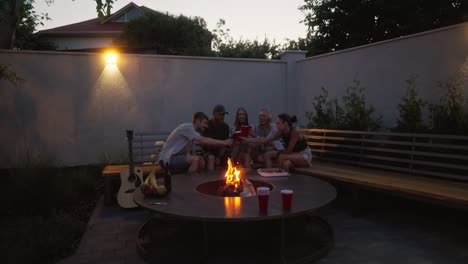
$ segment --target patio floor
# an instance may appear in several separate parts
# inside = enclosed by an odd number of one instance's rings
[[[333,226],[335,233],[335,246],[330,253],[316,263],[335,263],[339,264],[354,263],[368,264],[389,263],[433,264],[438,263],[464,264],[468,261],[468,217],[465,211],[436,206],[395,197],[390,197],[368,193],[366,199],[373,201],[378,207],[374,206],[357,216],[351,213],[347,208],[346,197],[342,197],[332,205],[324,209],[319,213]],[[75,255],[60,262],[61,264],[104,263],[145,263],[137,253],[135,245],[136,233],[141,224],[149,217],[149,213],[142,210],[125,210],[115,206],[105,207],[101,198],[91,218],[86,232]]]

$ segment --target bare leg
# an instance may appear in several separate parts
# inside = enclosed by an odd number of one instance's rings
[[[249,169],[251,168],[251,158],[249,153],[241,153],[240,158],[242,165],[244,168]]]
[[[298,153],[293,153],[289,154],[282,154],[278,157],[278,161],[282,168],[288,171],[292,168],[295,167],[307,167],[310,165],[309,164],[305,159],[302,154]]]
[[[199,161],[201,157],[200,156],[188,155],[187,156],[187,162],[189,165],[188,171],[186,172],[190,173],[188,174],[193,173],[199,170],[199,166],[200,162]]]
[[[202,156],[201,158],[199,155],[198,171],[201,172],[205,167],[205,162]]]
[[[265,168],[272,168],[272,164],[273,160],[276,156],[277,155],[277,151],[275,150],[271,150],[273,151],[268,151],[266,152],[262,155],[264,160],[265,166]]]
[[[215,156],[213,154],[209,154],[207,157],[207,169],[208,171],[212,171],[214,170],[215,162]]]

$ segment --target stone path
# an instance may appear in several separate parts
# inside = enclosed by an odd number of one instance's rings
[[[342,264],[351,263],[370,264],[403,263],[414,264],[468,264],[468,218],[466,212],[392,197],[388,198],[377,198],[370,199],[380,199],[378,209],[373,208],[358,216],[354,216],[340,202],[321,211],[321,215],[331,224],[335,231],[335,248],[325,257],[317,263],[321,264],[330,263]],[[142,210],[124,210],[117,206],[105,207],[101,198],[90,220],[87,230],[75,255],[60,262],[61,264],[108,263],[145,263],[138,254],[135,247],[135,239],[138,227],[149,217],[149,213]]]

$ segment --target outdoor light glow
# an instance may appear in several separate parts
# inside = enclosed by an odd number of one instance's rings
[[[116,64],[117,62],[117,53],[114,51],[108,51],[105,56],[106,60],[106,64]]]

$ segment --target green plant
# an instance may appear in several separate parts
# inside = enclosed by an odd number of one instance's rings
[[[309,121],[307,127],[314,127],[328,129],[341,129],[343,125],[343,109],[339,106],[337,98],[329,99],[328,95],[328,91],[322,86],[320,95],[314,97],[313,101],[314,111],[305,113],[306,117]]]
[[[423,119],[423,112],[424,108],[428,103],[418,97],[416,86],[416,76],[412,76],[410,79],[406,80],[407,88],[405,97],[401,98],[401,102],[398,104],[399,116],[397,120],[397,124],[393,131],[397,132],[420,133],[428,131],[428,127],[425,123]]]
[[[102,168],[98,166],[81,166],[79,167],[35,167],[12,169],[7,170],[2,176],[6,187],[0,194],[0,200],[7,201],[2,208],[2,217],[0,221],[2,228],[0,235],[0,252],[5,253],[1,256],[3,263],[31,263],[40,261],[42,263],[54,263],[59,259],[72,254],[82,236],[97,199],[102,194],[103,182],[101,174]]]
[[[441,98],[438,104],[431,104],[429,105],[431,125],[432,132],[438,134],[455,134],[466,135],[468,132],[468,111],[466,110],[466,106],[463,95],[463,83],[458,80],[454,80],[445,83],[439,82],[439,86],[445,93]]]
[[[365,94],[364,95],[365,88],[360,86],[360,82],[358,80],[354,80],[354,85],[348,87],[345,96],[343,97],[344,109],[344,129],[351,130],[355,130],[374,131],[380,128],[382,116],[374,117],[375,109],[372,105],[367,106]]]
[[[15,84],[15,85],[21,82],[22,81],[24,81],[24,79],[19,76],[19,75],[10,69],[10,66],[0,64],[0,80],[5,80],[11,83],[11,84]]]

